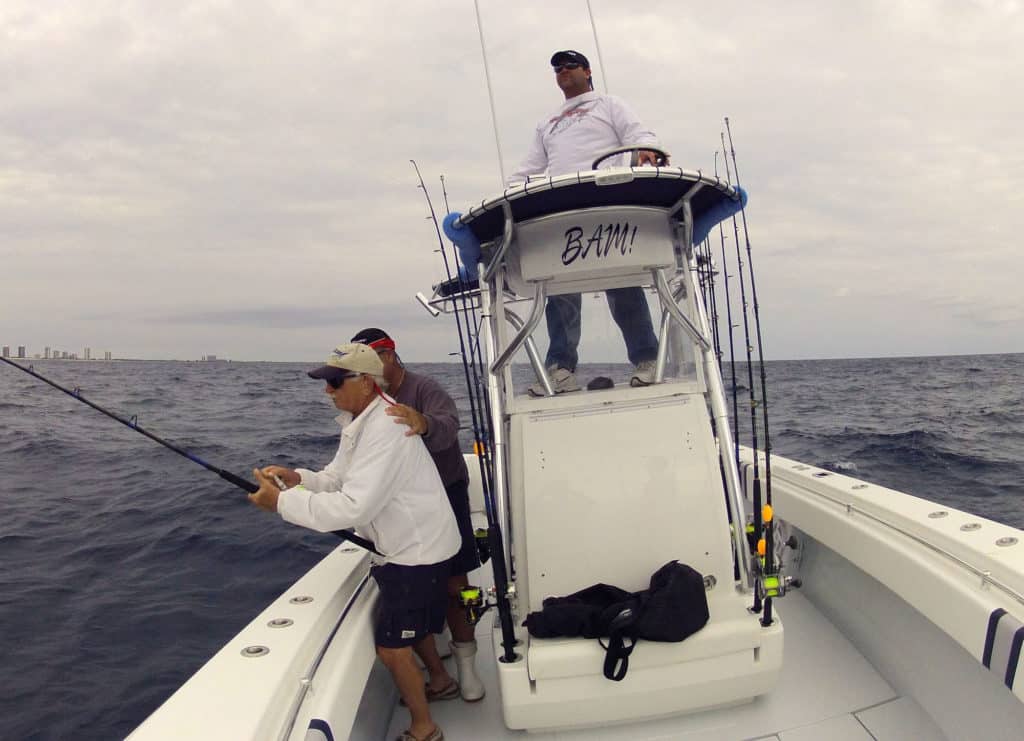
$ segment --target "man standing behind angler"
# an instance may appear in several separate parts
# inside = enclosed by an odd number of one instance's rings
[[[460,590],[469,584],[467,574],[480,566],[470,509],[468,490],[469,475],[458,441],[459,418],[456,405],[448,393],[434,379],[407,370],[399,358],[394,340],[380,328],[367,328],[356,334],[351,342],[364,344],[375,350],[382,362],[389,393],[397,402],[385,411],[398,422],[408,426],[407,435],[420,435],[437,467],[457,522],[461,540],[460,552],[452,559],[448,588],[447,622],[453,638],[451,645],[458,676],[457,683],[450,677],[439,660],[435,661],[436,652],[420,655],[430,675],[427,691],[428,700],[446,700],[461,695],[464,700],[474,702],[484,698],[485,689],[475,670],[476,644],[474,630],[459,599]]]
[[[594,92],[589,60],[578,51],[558,51],[551,57],[556,83],[565,96],[565,103],[549,118],[539,122],[528,154],[507,180],[510,185],[546,171],[552,176],[591,170],[592,161],[602,153],[618,147],[634,145],[658,147],[658,139],[620,98]],[[634,387],[653,384],[658,345],[645,295],[639,286],[606,290],[610,311],[624,338],[629,359],[635,368],[630,382]],[[545,362],[557,393],[579,390],[575,377],[581,329],[581,294],[566,294],[549,297],[545,312],[549,337],[549,348]],[[657,157],[654,151],[640,150],[637,164],[657,165]],[[540,396],[545,393],[540,385],[529,388],[531,394]]]

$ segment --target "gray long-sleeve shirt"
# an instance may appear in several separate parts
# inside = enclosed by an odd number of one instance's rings
[[[406,370],[405,375],[394,398],[399,403],[412,407],[427,418],[428,430],[422,439],[435,463],[445,488],[458,481],[468,481],[469,475],[458,441],[459,419],[458,411],[454,401],[438,383],[429,377]]]

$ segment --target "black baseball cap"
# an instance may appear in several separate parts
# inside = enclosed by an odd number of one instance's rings
[[[590,67],[589,61],[586,56],[579,52],[572,50],[556,51],[551,58],[550,62],[553,67],[564,63],[578,63],[583,67],[589,69]]]
[[[378,328],[365,328],[352,337],[350,342],[363,344],[375,349],[382,347],[386,349],[394,349],[395,345],[393,339],[385,332]]]

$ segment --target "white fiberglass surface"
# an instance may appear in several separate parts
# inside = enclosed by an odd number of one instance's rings
[[[853,645],[798,592],[792,592],[777,604],[787,629],[783,668],[779,686],[771,693],[745,705],[619,726],[570,730],[562,729],[529,734],[531,738],[568,740],[583,739],[683,739],[698,741],[784,737],[786,731],[828,722],[845,723],[831,720],[896,700],[896,692],[855,649]],[[454,700],[432,704],[432,714],[448,740],[527,738],[526,732],[509,730],[503,725],[490,632],[492,622],[489,615],[477,628],[479,651],[477,665],[487,689],[487,696],[477,704]],[[387,738],[393,738],[408,726],[408,712],[400,706],[395,709]]]

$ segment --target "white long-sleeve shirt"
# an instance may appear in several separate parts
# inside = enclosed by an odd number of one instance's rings
[[[620,146],[635,145],[659,146],[657,136],[645,127],[636,115],[623,100],[614,96],[591,91],[566,100],[555,114],[539,123],[529,150],[517,168],[507,179],[508,184],[525,181],[529,176],[548,172],[551,176],[590,170],[593,160],[603,152]],[[629,161],[624,158],[611,158],[601,165],[607,167]]]
[[[336,418],[342,428],[339,448],[333,460],[320,472],[297,468],[302,483],[282,492],[278,501],[278,512],[286,521],[323,532],[353,527],[374,542],[384,561],[407,565],[427,565],[447,560],[459,550],[461,541],[453,513],[433,460],[419,436],[405,436],[406,426],[397,424],[385,412],[386,404],[378,397],[354,420],[346,412]]]

